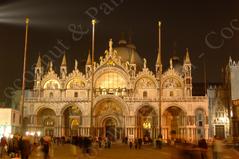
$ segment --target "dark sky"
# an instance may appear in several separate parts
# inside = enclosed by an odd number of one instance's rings
[[[21,78],[24,42],[24,19],[27,15],[30,19],[29,46],[27,61],[27,70],[31,71],[31,67],[36,61],[40,51],[42,55],[50,55],[49,51],[54,49],[58,45],[56,40],[61,40],[69,48],[67,51],[67,59],[69,63],[73,63],[76,57],[82,66],[86,58],[88,50],[91,46],[91,17],[85,12],[89,11],[97,13],[96,17],[98,21],[96,28],[96,56],[103,55],[104,50],[108,48],[108,40],[112,37],[115,45],[120,38],[122,32],[126,33],[126,38],[132,34],[132,40],[135,45],[141,57],[145,57],[148,61],[149,66],[154,72],[154,64],[156,59],[157,49],[158,28],[157,24],[158,20],[162,21],[162,53],[164,68],[165,70],[169,62],[169,58],[174,55],[178,56],[182,59],[185,54],[186,47],[190,49],[193,66],[193,82],[203,82],[203,58],[206,62],[207,80],[211,82],[221,82],[221,68],[227,64],[230,55],[235,59],[239,59],[239,30],[232,29],[230,24],[233,20],[234,27],[239,27],[239,1],[230,1],[226,0],[216,1],[188,1],[136,0],[50,0],[35,1],[31,0],[6,1],[2,0],[0,3],[0,70],[1,77],[0,82],[0,97],[5,99],[4,90],[16,89],[18,84],[14,84],[17,79]],[[76,25],[81,32],[89,30],[89,33],[83,35],[81,40],[76,40],[72,39],[72,31],[68,28]],[[214,45],[220,45],[223,39],[224,43],[220,48],[210,48],[205,41],[206,35],[212,32],[216,34],[209,37],[209,41]],[[106,13],[102,8],[102,4],[106,4],[112,9]],[[61,58],[55,60],[55,65],[59,65]],[[224,33],[222,38],[220,34],[221,30]],[[71,64],[69,69],[73,69]],[[58,72],[59,68],[55,66]],[[118,2],[118,6],[114,5]]]

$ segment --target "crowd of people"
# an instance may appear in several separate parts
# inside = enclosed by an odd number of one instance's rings
[[[49,151],[50,139],[48,138],[41,138],[41,143],[37,142],[40,141],[38,137],[34,136],[35,137],[27,136],[14,135],[9,138],[4,137],[6,136],[1,137],[0,144],[0,158],[1,158],[5,155],[7,155],[11,158],[18,159],[28,159],[32,151],[37,147],[41,145],[42,146],[42,150],[44,154],[44,158],[47,159],[49,155],[48,156]]]
[[[49,152],[50,146],[52,142],[57,145],[72,144],[81,149],[84,154],[92,154],[92,148],[93,144],[99,148],[111,149],[113,139],[109,137],[84,137],[80,136],[68,137],[54,137],[46,136],[41,138],[34,136],[30,137],[26,136],[15,135],[9,138],[1,137],[0,144],[0,159],[3,155],[7,155],[13,158],[18,159],[28,159],[31,153],[36,147],[41,146],[41,149],[44,155],[44,159],[49,159]],[[178,150],[176,154],[184,159],[191,158],[195,159],[197,158],[204,159],[208,159],[208,144],[206,140],[202,137],[198,140],[198,144],[193,144],[184,140],[173,140],[174,142],[168,141],[168,145],[174,146]],[[141,149],[143,145],[154,145],[155,148],[161,149],[163,143],[162,136],[157,136],[159,137],[153,140],[148,137],[140,138],[128,138],[127,136],[122,139],[122,143],[129,146],[129,149]],[[215,136],[211,145],[212,155],[213,159],[220,159],[222,153],[223,147],[223,143],[221,139]]]

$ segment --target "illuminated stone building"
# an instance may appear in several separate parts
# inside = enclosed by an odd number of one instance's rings
[[[163,70],[163,66],[161,60],[161,48],[159,39],[159,49],[158,54],[155,54],[155,70],[151,71],[147,66],[147,59],[141,59],[134,45],[123,40],[120,40],[118,46],[114,48],[112,39],[110,39],[109,46],[99,59],[92,65],[90,53],[85,66],[85,71],[79,71],[77,59],[75,62],[75,68],[69,72],[66,61],[66,56],[64,56],[60,68],[60,74],[57,74],[53,68],[53,63],[50,62],[49,67],[45,70],[42,65],[40,56],[38,59],[35,69],[35,79],[34,86],[25,98],[24,113],[24,120],[27,132],[36,132],[41,131],[43,135],[66,136],[78,135],[85,136],[93,135],[100,136],[109,136],[114,139],[120,139],[126,136],[132,138],[148,136],[154,138],[158,136],[161,130],[163,139],[181,138],[190,141],[195,141],[202,135],[208,138],[208,96],[192,96],[192,81],[191,68],[192,66],[188,50],[185,51],[185,56],[184,60],[180,66],[176,68],[172,59],[169,60],[170,67]],[[94,76],[93,87],[93,99],[91,97],[92,71]]]
[[[228,92],[229,110],[231,125],[231,136],[232,136],[234,140],[239,140],[239,62],[233,61],[231,57],[230,56],[229,63],[226,68],[226,76],[225,83],[227,87],[229,94]]]
[[[209,136],[212,137],[216,135],[218,137],[223,138],[227,138],[229,135],[230,137],[230,129],[229,114],[228,107],[229,109],[228,95],[228,91],[227,86],[226,88],[224,84],[212,84],[214,85],[210,85],[207,91],[207,93],[209,100]]]

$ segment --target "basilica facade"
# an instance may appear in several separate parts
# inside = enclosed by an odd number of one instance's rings
[[[59,75],[53,68],[54,64],[50,61],[49,68],[43,69],[41,58],[38,58],[35,69],[35,77],[34,86],[25,98],[24,105],[24,121],[25,131],[32,133],[37,132],[43,135],[62,136],[108,136],[115,140],[121,139],[124,137],[135,138],[147,136],[151,138],[157,138],[161,133],[164,140],[179,138],[192,142],[203,136],[208,139],[208,96],[192,96],[192,85],[191,64],[189,50],[186,50],[184,60],[178,68],[172,59],[169,60],[169,68],[164,69],[161,60],[161,53],[160,48],[155,57],[155,70],[152,71],[148,68],[146,59],[141,59],[134,45],[121,39],[115,48],[112,39],[109,39],[109,46],[96,63],[95,61],[93,64],[90,52],[85,66],[85,71],[80,71],[77,60],[75,60],[75,66],[73,70],[69,72],[67,67],[66,56],[63,57]]]

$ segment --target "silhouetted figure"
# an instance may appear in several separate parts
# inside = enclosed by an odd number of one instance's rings
[[[203,159],[207,159],[207,150],[208,146],[205,139],[201,136],[201,138],[198,143],[199,148],[201,148],[201,158]]]
[[[129,148],[132,149],[133,145],[132,141],[130,141],[129,144]]]
[[[44,140],[43,147],[44,159],[48,159],[49,155],[49,142],[45,141]]]
[[[142,138],[139,138],[138,141],[138,145],[140,150],[142,146],[142,141],[143,143]]]

